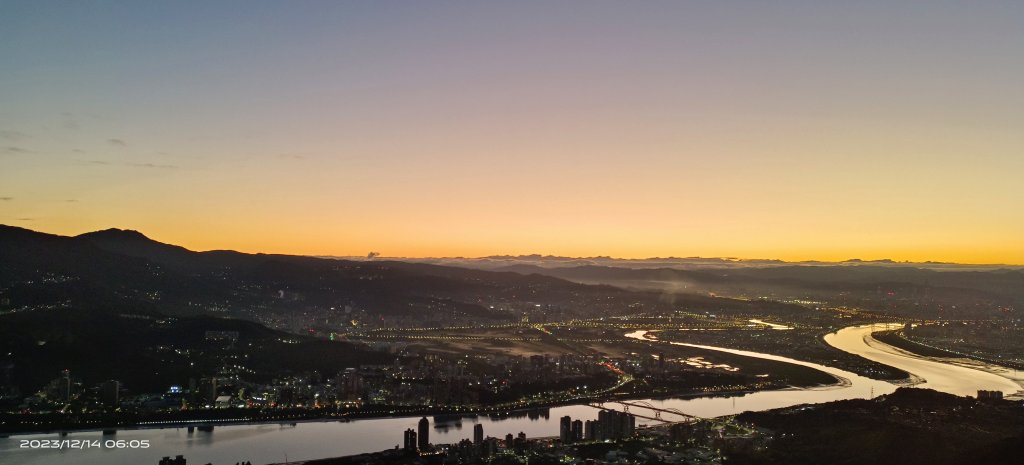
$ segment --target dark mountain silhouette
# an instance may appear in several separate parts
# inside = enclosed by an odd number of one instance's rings
[[[0,226],[0,291],[8,309],[51,307],[55,306],[94,309],[131,308],[173,315],[199,315],[211,313],[246,318],[306,309],[352,306],[380,315],[414,315],[440,311],[449,316],[490,319],[518,318],[491,309],[489,303],[503,302],[546,304],[566,316],[597,316],[625,312],[630,305],[640,303],[650,310],[692,307],[716,311],[751,310],[753,303],[680,294],[667,301],[661,292],[629,291],[605,285],[585,285],[550,276],[393,261],[354,261],[283,255],[247,254],[230,251],[197,252],[156,241],[137,231],[111,229],[69,237],[46,234],[9,226]],[[801,311],[796,307],[778,306],[783,312]]]
[[[159,242],[149,238],[139,231],[112,228],[104,230],[82,234],[74,238],[90,243],[103,250],[132,257],[145,258],[165,266],[188,272],[244,265],[247,255],[232,251],[220,251],[194,252],[183,247]]]
[[[619,312],[633,303],[642,303],[646,310],[689,308],[719,311],[750,309],[754,304],[762,311],[793,312],[798,308],[762,302],[750,303],[706,296],[710,293],[729,296],[819,299],[915,317],[986,317],[1024,307],[1024,271],[1011,269],[976,271],[926,269],[869,264],[833,266],[821,265],[762,266],[746,268],[632,268],[596,265],[549,267],[518,263],[486,270],[439,264],[381,260],[347,260],[220,251],[198,252],[153,240],[138,231],[110,229],[69,237],[40,233],[21,228],[0,225],[0,293],[9,307],[71,304],[77,307],[107,307],[121,305],[170,314],[205,314],[211,308],[286,312],[308,307],[353,305],[383,315],[403,315],[442,311],[478,318],[511,318],[490,310],[489,302],[536,302],[556,307],[567,316],[597,316]]]

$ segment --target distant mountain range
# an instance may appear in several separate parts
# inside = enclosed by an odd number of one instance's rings
[[[464,266],[483,269],[492,269],[525,264],[549,268],[583,266],[597,266],[633,268],[711,269],[756,268],[787,266],[876,266],[965,271],[985,271],[1001,269],[1017,269],[1024,270],[1024,265],[984,264],[964,264],[932,261],[924,262],[899,262],[888,259],[874,260],[850,259],[836,262],[820,261],[807,261],[791,262],[775,259],[743,259],[727,257],[659,257],[636,259],[615,258],[606,256],[590,257],[571,257],[534,254],[530,255],[496,255],[476,258],[456,257],[428,258],[389,258],[395,260]]]
[[[129,308],[133,311],[175,315],[214,314],[246,318],[319,309],[341,308],[358,309],[380,317],[441,314],[449,318],[506,319],[513,316],[500,312],[497,303],[512,309],[530,302],[550,307],[561,316],[597,316],[624,311],[630,304],[643,303],[651,310],[689,304],[714,309],[748,307],[749,303],[700,296],[679,296],[668,305],[658,292],[637,292],[600,285],[586,285],[542,274],[502,271],[385,260],[359,261],[283,255],[249,254],[230,251],[197,252],[152,240],[137,231],[110,229],[70,237],[47,234],[10,226],[0,227],[0,311],[20,311],[43,308],[68,307],[104,310]]]
[[[1024,267],[1003,265],[972,265],[933,262],[915,263],[886,260],[867,261],[855,259],[839,262],[786,262],[779,260],[743,260],[727,258],[670,258],[622,259],[606,257],[579,258],[535,255],[469,258],[405,259],[417,262],[528,274],[541,274],[580,283],[609,285],[627,289],[696,294],[711,294],[736,298],[811,301],[869,309],[876,311],[918,317],[982,318],[1013,315],[1024,306]]]
[[[455,320],[506,319],[515,317],[507,311],[535,303],[552,309],[551,318],[600,316],[626,313],[630,305],[639,304],[647,311],[690,309],[743,311],[756,305],[764,311],[768,303],[708,297],[713,295],[754,299],[818,301],[916,317],[951,317],[974,318],[1016,314],[1024,305],[1024,270],[1017,268],[982,268],[948,264],[923,267],[887,262],[799,263],[700,258],[628,260],[600,257],[584,259],[535,256],[416,260],[344,259],[215,251],[199,252],[155,241],[136,231],[110,229],[68,238],[9,226],[0,226],[0,312],[55,307],[108,309],[121,308],[175,315],[217,315],[256,319],[265,315],[290,315],[297,311],[337,308],[360,309],[381,318],[436,315]],[[780,304],[773,311],[796,311]]]

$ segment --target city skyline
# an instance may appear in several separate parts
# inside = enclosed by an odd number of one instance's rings
[[[0,55],[7,64],[0,78],[0,223],[68,236],[111,227],[139,230],[155,239],[193,249],[358,257],[374,250],[391,257],[439,257],[537,254],[634,258],[680,256],[839,261],[846,259],[1024,264],[1024,215],[1020,214],[1024,108],[1023,5],[964,3],[828,5],[791,1],[774,5],[651,3],[642,8],[618,3],[522,3],[501,5],[308,2],[297,4],[219,2],[214,5],[4,2],[0,27]]]

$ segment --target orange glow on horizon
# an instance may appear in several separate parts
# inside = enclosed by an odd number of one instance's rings
[[[193,248],[315,255],[474,256],[533,253],[567,256],[722,256],[798,260],[876,259],[1024,264],[1024,131],[1023,9],[1014,2],[981,6],[959,2],[930,6],[925,16],[916,5],[805,2],[789,7],[753,4],[739,8],[726,2],[666,2],[640,9],[621,1],[592,5],[531,5],[518,2],[363,4],[330,2],[298,8],[281,4],[249,9],[214,4],[209,14],[195,14],[191,5],[133,2],[110,12],[79,2],[40,6],[27,2],[3,24],[0,52],[6,60],[0,111],[0,223],[69,235],[113,227],[136,229],[162,242]]]
[[[511,256],[536,255],[583,258],[603,256],[624,259],[669,258],[722,258],[744,260],[763,260],[838,262],[854,259],[869,261],[888,259],[897,262],[939,262],[984,265],[1002,264],[1011,266],[1024,264],[1024,251],[1016,255],[1007,255],[1004,250],[992,247],[982,248],[955,248],[927,245],[909,248],[893,248],[860,246],[842,250],[831,250],[818,245],[803,249],[791,247],[734,247],[721,243],[702,247],[698,245],[688,246],[668,243],[664,244],[642,241],[639,245],[629,246],[616,245],[614,237],[589,238],[585,243],[574,243],[570,240],[531,244],[525,242],[516,246],[510,247],[482,242],[467,244],[421,241],[405,241],[398,237],[382,236],[376,239],[354,235],[348,238],[326,234],[296,234],[298,241],[277,235],[269,240],[265,237],[228,234],[216,235],[202,234],[199,230],[179,231],[166,231],[121,226],[122,229],[136,229],[154,240],[184,247],[194,251],[231,250],[247,253],[350,257],[363,257],[371,251],[381,252],[380,259],[396,258],[474,258],[505,255]],[[70,231],[42,231],[64,235],[75,235],[90,231],[74,230]],[[607,241],[608,246],[601,245],[601,241]]]

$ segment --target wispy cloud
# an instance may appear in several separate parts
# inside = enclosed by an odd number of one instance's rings
[[[164,169],[177,169],[178,165],[151,163],[148,162],[144,163],[130,162],[112,161],[92,159],[80,159],[79,162],[97,165],[108,166],[123,166],[141,168]]]
[[[15,220],[20,221],[33,221],[36,219],[34,218],[24,217],[22,218],[18,218]]]
[[[12,146],[8,146],[4,148],[4,152],[11,153],[21,154],[26,153],[34,153],[30,150],[22,147]]]
[[[61,114],[62,121],[61,123],[64,129],[73,130],[77,130],[80,126],[77,117],[73,113],[65,112]]]
[[[304,160],[305,158],[304,156],[295,154],[278,154],[277,157],[281,159],[300,160]]]
[[[143,168],[173,169],[179,168],[175,165],[164,164],[144,163],[124,163],[124,165],[129,166]]]
[[[28,134],[19,131],[13,130],[0,130],[0,138],[7,140],[14,141],[18,141],[23,140],[29,138]]]
[[[0,201],[11,201],[15,198],[11,197],[0,197]]]
[[[126,147],[127,143],[123,140],[115,138],[111,138],[106,141],[109,145],[120,147]]]

